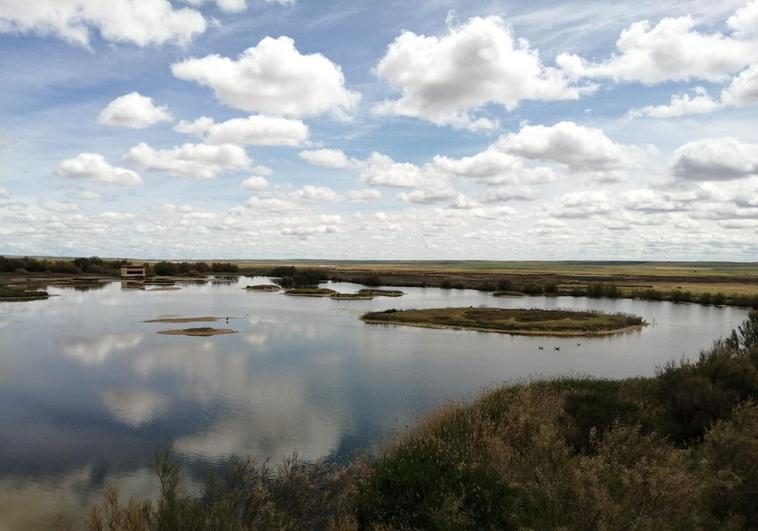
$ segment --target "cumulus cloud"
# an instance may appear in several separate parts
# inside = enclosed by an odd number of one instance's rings
[[[132,92],[112,100],[100,113],[98,117],[98,122],[105,125],[138,129],[142,129],[161,122],[169,122],[174,121],[166,106],[156,106],[153,102],[152,98],[144,96],[138,92]]]
[[[214,119],[206,116],[202,116],[192,121],[182,120],[177,123],[174,127],[173,130],[180,133],[193,135],[201,137],[205,135],[210,128],[215,123]]]
[[[474,179],[486,184],[493,185],[525,183],[530,183],[534,184],[548,182],[556,178],[553,171],[550,167],[525,168],[524,159],[492,148],[487,149],[475,155],[456,159],[445,156],[438,155],[433,158],[432,165],[438,172],[455,176]]]
[[[737,179],[747,177],[758,174],[758,144],[749,144],[732,137],[722,137],[699,140],[687,143],[676,150],[674,154],[673,172],[675,176],[683,179],[699,181],[713,181]]]
[[[702,88],[695,88],[692,95],[685,94],[672,96],[671,100],[669,105],[648,106],[638,109],[632,109],[629,113],[629,117],[648,117],[661,119],[668,118],[675,118],[688,115],[699,114],[704,114],[728,107],[740,107],[758,103],[758,64],[747,68],[734,77],[730,82],[721,92],[720,98],[713,98]]]
[[[408,193],[405,192],[398,194],[398,199],[405,202],[420,204],[430,204],[450,200],[456,198],[459,194],[454,189],[426,190],[419,189]]]
[[[253,175],[242,181],[241,186],[246,189],[260,190],[268,187],[269,185],[268,181],[263,176]]]
[[[44,209],[51,212],[58,213],[69,213],[78,211],[78,206],[74,203],[69,201],[43,200],[38,202],[39,206]]]
[[[317,150],[307,150],[299,153],[299,157],[313,165],[329,168],[343,169],[353,166],[354,163],[341,150],[335,149],[319,149]]]
[[[306,185],[300,189],[290,194],[292,198],[305,201],[320,202],[331,202],[340,200],[343,198],[329,187],[323,186]]]
[[[543,65],[537,52],[524,39],[516,39],[511,29],[500,16],[491,16],[486,18],[474,17],[462,25],[450,28],[449,33],[441,37],[420,35],[405,31],[390,44],[385,55],[376,66],[376,74],[402,93],[399,99],[383,102],[374,108],[378,114],[408,116],[424,119],[440,125],[449,125],[475,130],[494,129],[497,125],[495,121],[471,114],[487,103],[499,104],[511,111],[523,100],[574,100],[593,90],[592,86],[577,87],[565,77],[560,69]]]
[[[437,183],[424,170],[413,164],[397,162],[387,155],[374,151],[367,160],[360,162],[361,173],[360,178],[366,183],[373,186],[380,186],[406,188],[427,188],[432,187]]]
[[[560,198],[558,211],[552,214],[558,218],[587,218],[609,213],[612,209],[611,200],[607,192],[603,191],[581,191],[565,194]]]
[[[111,0],[107,2],[84,0],[0,0],[0,33],[34,33],[44,35],[53,35],[67,41],[86,46],[90,43],[90,29],[96,29],[104,40],[129,43],[139,46],[158,45],[168,42],[186,44],[196,35],[204,32],[207,26],[206,20],[200,12],[189,8],[176,8],[167,0]]]
[[[212,118],[203,116],[193,121],[181,121],[173,129],[181,133],[204,137],[205,142],[213,144],[256,145],[267,146],[298,146],[307,142],[309,135],[309,127],[300,120],[260,115],[252,115],[246,118],[235,118],[217,124]]]
[[[187,81],[192,81],[211,88],[219,100],[225,104],[244,111],[296,117],[312,117],[327,113],[343,119],[349,115],[360,100],[359,94],[346,88],[344,76],[340,67],[323,55],[318,53],[303,55],[296,49],[294,41],[287,36],[277,38],[265,37],[254,47],[246,49],[236,60],[214,54],[199,58],[192,58],[173,64],[171,68],[174,76]]]
[[[663,19],[653,26],[648,20],[633,23],[622,32],[616,44],[619,53],[604,62],[590,62],[571,54],[560,54],[556,61],[573,78],[608,78],[618,82],[629,82],[636,81],[651,85],[667,81],[686,81],[697,79],[717,82],[725,80],[751,63],[758,51],[758,43],[741,38],[748,35],[742,29],[742,24],[748,25],[749,14],[730,19],[732,28],[740,30],[730,37],[719,33],[704,33],[697,30],[695,20],[690,16]]]
[[[742,106],[758,103],[758,64],[755,64],[734,77],[728,86],[722,91],[721,98],[723,104],[729,106]],[[758,1],[754,3],[758,6]]]
[[[232,13],[244,11],[247,7],[246,0],[182,0],[185,2],[194,6],[200,6],[207,3],[215,3],[218,8],[223,11]]]
[[[737,37],[749,39],[758,37],[758,0],[753,0],[737,10],[727,21],[727,25],[732,29]]]
[[[633,118],[640,117],[645,117],[661,119],[674,118],[696,114],[704,114],[712,112],[722,107],[721,102],[709,96],[706,90],[700,87],[696,87],[691,94],[686,94],[672,95],[669,105],[656,105],[633,109],[629,112],[629,116]]]
[[[95,153],[81,153],[75,157],[61,161],[58,165],[54,173],[55,175],[63,178],[88,180],[99,183],[108,184],[130,186],[135,186],[143,184],[143,179],[134,171],[124,168],[111,166],[102,155]]]
[[[640,153],[641,149],[634,146],[623,145],[608,138],[602,130],[577,124],[573,122],[560,122],[552,126],[537,125],[533,126],[525,126],[517,133],[513,133],[502,136],[495,145],[497,149],[529,159],[548,161],[566,165],[572,172],[612,172],[629,168]]]
[[[214,178],[224,171],[237,171],[249,168],[251,162],[244,149],[235,145],[186,144],[170,149],[155,149],[143,142],[131,148],[124,157],[146,170],[163,172],[176,176],[204,179]]]
[[[348,192],[347,197],[350,202],[359,203],[364,203],[369,202],[374,200],[378,200],[382,198],[382,194],[378,190],[372,189],[364,189],[360,190],[355,190]]]

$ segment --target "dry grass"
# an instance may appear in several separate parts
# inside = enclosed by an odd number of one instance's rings
[[[366,313],[362,318],[369,323],[398,324],[425,327],[465,329],[516,334],[560,335],[577,335],[609,333],[641,327],[645,324],[641,318],[622,314],[609,314],[598,312],[588,312],[561,310],[482,308],[467,307],[469,308],[445,308],[375,312]]]

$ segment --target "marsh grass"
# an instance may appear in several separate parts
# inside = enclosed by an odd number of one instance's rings
[[[610,314],[601,312],[587,311],[531,309],[515,309],[475,307],[445,308],[374,312],[370,312],[362,316],[364,321],[372,323],[401,324],[423,326],[444,327],[513,333],[578,334],[589,334],[615,331],[644,326],[644,322],[641,317],[624,314]]]
[[[121,504],[114,490],[107,490],[103,503],[91,511],[87,525],[93,531],[122,529],[132,531],[185,529],[189,530],[316,529],[346,530],[433,529],[637,529],[755,529],[758,525],[758,402],[758,312],[751,312],[749,319],[693,362],[684,361],[663,366],[655,377],[618,380],[570,378],[530,382],[493,390],[471,404],[450,404],[434,412],[407,434],[400,434],[371,461],[360,458],[343,465],[320,462],[308,464],[292,458],[276,469],[250,461],[235,463],[224,477],[211,476],[201,496],[187,496],[181,488],[177,465],[166,455],[155,462],[163,493],[156,502],[134,500]]]

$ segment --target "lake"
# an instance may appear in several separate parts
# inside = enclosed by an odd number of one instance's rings
[[[419,417],[446,401],[475,398],[483,389],[538,376],[585,375],[614,378],[651,374],[669,360],[694,357],[745,319],[747,310],[661,302],[554,297],[497,298],[479,291],[405,287],[406,296],[365,301],[340,301],[244,291],[244,285],[269,282],[262,278],[180,285],[180,291],[146,291],[125,289],[116,281],[92,290],[50,287],[50,300],[22,303],[0,303],[0,529],[48,529],[53,514],[75,515],[99,499],[105,482],[115,484],[124,495],[150,496],[159,487],[150,467],[155,453],[170,448],[183,465],[190,487],[203,479],[209,464],[223,464],[233,456],[255,455],[275,463],[296,452],[302,459],[346,459],[360,449],[376,451],[388,437],[411,427]],[[547,338],[363,324],[358,317],[370,309],[478,306],[590,309],[638,314],[651,324],[641,331],[596,338]],[[240,333],[207,338],[158,335],[157,330],[207,325],[143,323],[163,315],[229,317],[229,326]],[[334,282],[326,286],[349,293],[363,286]]]

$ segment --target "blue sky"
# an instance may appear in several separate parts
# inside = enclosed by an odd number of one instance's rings
[[[758,27],[758,2],[615,2],[611,7],[600,3],[488,1],[468,2],[197,0],[0,0],[0,253],[183,258],[528,259],[758,259]]]

